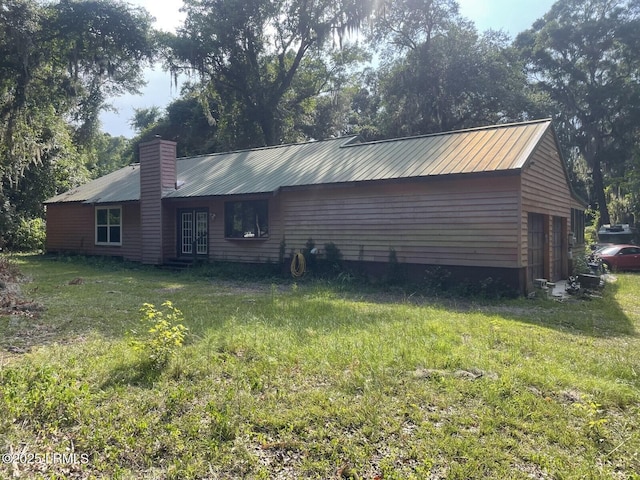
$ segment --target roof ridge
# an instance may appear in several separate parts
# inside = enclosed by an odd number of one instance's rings
[[[476,131],[490,130],[518,126],[524,126],[547,122],[552,122],[552,118],[543,118],[541,119],[531,120],[520,122],[513,122],[502,124],[490,125],[486,126],[472,127],[465,129],[439,132],[427,134],[423,134],[401,137],[397,137],[358,143],[353,143],[351,142],[341,146],[341,148],[346,147],[353,147],[386,143],[409,140],[465,133]]]
[[[217,156],[242,153],[245,152],[253,152],[269,150],[287,147],[291,147],[302,146],[312,144],[316,144],[324,142],[335,141],[347,139],[347,144],[352,143],[359,136],[355,135],[343,136],[318,140],[311,140],[295,143],[290,143],[257,147],[210,153],[183,157],[178,157],[177,160],[183,160]]]

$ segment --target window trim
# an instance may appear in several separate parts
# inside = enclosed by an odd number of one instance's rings
[[[95,245],[100,246],[122,246],[123,230],[123,225],[122,206],[102,206],[100,207],[96,206],[95,209],[94,223],[95,237]],[[110,225],[110,216],[109,212],[116,209],[119,213],[119,225]],[[119,242],[114,242],[110,241],[111,232],[111,228],[116,226],[120,228]],[[101,227],[106,227],[107,237],[107,241],[103,242],[99,241],[98,230]],[[107,224],[98,224],[98,216],[100,211],[107,211]]]
[[[249,241],[247,242],[256,241],[264,241],[268,240],[270,235],[269,230],[269,199],[264,199],[257,198],[259,199],[235,200],[224,202],[224,239],[231,241]],[[228,212],[229,214],[230,205],[239,203],[240,204],[264,204],[266,219],[265,217],[266,234],[259,236],[230,236],[228,227],[229,223]]]

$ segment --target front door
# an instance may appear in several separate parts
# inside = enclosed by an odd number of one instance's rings
[[[184,209],[178,211],[178,254],[180,257],[191,256],[208,256],[208,211],[205,209]]]

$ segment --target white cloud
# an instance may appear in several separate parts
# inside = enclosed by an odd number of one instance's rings
[[[166,31],[174,31],[180,25],[181,25],[185,17],[184,13],[179,11],[183,4],[182,0],[133,0],[128,3],[143,7],[156,19],[155,24],[155,28]]]

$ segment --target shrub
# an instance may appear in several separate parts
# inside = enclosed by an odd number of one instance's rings
[[[46,237],[45,222],[42,218],[36,218],[32,219],[20,219],[15,231],[11,237],[9,243],[10,247],[16,251],[35,251],[44,249]]]
[[[324,251],[326,260],[329,267],[331,269],[338,272],[342,270],[342,260],[343,256],[340,250],[333,242],[329,242],[324,245]]]
[[[146,337],[141,340],[135,340],[132,342],[135,349],[141,351],[153,369],[160,369],[166,366],[170,359],[183,344],[188,329],[180,322],[184,319],[182,312],[173,306],[172,302],[166,301],[162,304],[163,310],[157,310],[153,304],[145,303],[140,310],[141,316],[141,322],[149,326]]]
[[[577,256],[573,259],[572,270],[571,274],[575,276],[575,275],[591,273],[591,270],[588,264],[587,258],[583,256]]]
[[[22,274],[18,266],[11,258],[1,254],[0,259],[0,282],[10,281],[16,282],[23,278]]]
[[[585,243],[588,245],[594,244],[598,243],[598,236],[597,234],[598,230],[596,226],[595,225],[585,226]]]
[[[451,271],[440,266],[430,266],[425,269],[423,282],[426,288],[433,291],[441,292],[447,290],[452,277]]]

